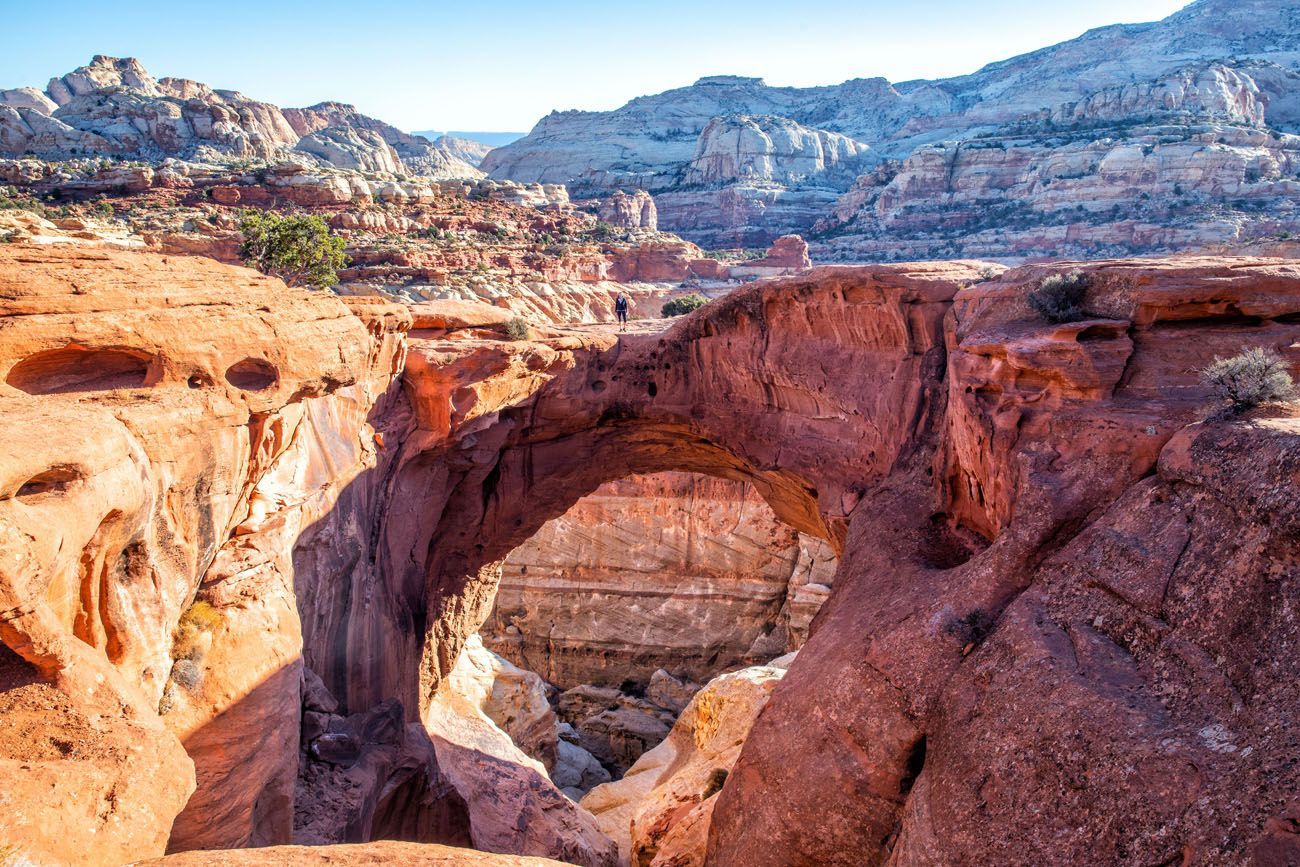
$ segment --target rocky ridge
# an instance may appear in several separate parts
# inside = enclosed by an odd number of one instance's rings
[[[1300,121],[1300,7],[1292,0],[1199,0],[1160,22],[1099,28],[1075,39],[952,79],[891,83],[878,77],[813,88],[772,87],[757,79],[716,75],[679,89],[635,99],[613,112],[552,112],[524,138],[491,152],[481,165],[492,177],[566,184],[582,195],[635,187],[653,193],[663,227],[706,245],[767,243],[780,234],[816,232],[820,259],[875,260],[969,256],[1088,256],[1234,248],[1300,232],[1295,210]]]
[[[96,55],[88,65],[51,80],[43,94],[30,87],[0,91],[0,154],[57,160],[90,156],[143,159],[153,162],[172,157],[204,161],[271,160],[291,155],[339,168],[437,178],[477,178],[482,174],[454,153],[420,137],[409,135],[343,104],[328,102],[302,109],[285,109],[192,80],[172,78],[155,79],[136,59]]]

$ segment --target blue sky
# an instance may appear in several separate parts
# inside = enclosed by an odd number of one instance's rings
[[[285,106],[303,106],[329,98],[354,103],[364,111],[406,129],[525,130],[551,109],[610,109],[636,96],[691,83],[705,74],[755,75],[779,85],[829,84],[856,77],[935,78],[971,72],[986,63],[1077,36],[1093,26],[1160,19],[1184,5],[1186,0],[1091,0],[1087,3],[1060,3],[1041,0],[931,0],[927,2],[747,0],[661,0],[656,3],[467,1],[454,2],[249,2],[60,0],[56,9],[28,0],[0,0],[6,36],[0,55],[0,87],[36,85],[87,62],[94,53],[136,56],[155,74],[191,78]]]

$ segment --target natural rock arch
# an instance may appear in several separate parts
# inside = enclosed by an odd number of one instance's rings
[[[448,391],[445,369],[436,357],[424,364],[417,345],[407,366],[406,385],[424,429],[445,428],[451,436],[413,454],[398,473],[392,497],[424,496],[426,507],[438,515],[412,543],[428,578],[428,628],[419,694],[428,696],[455,660],[463,640],[488,613],[497,565],[510,551],[601,484],[635,472],[688,471],[750,482],[784,522],[842,549],[848,518],[867,486],[885,476],[918,445],[942,398],[943,320],[951,296],[976,270],[960,264],[911,267],[867,274],[858,269],[822,269],[812,278],[740,292],[662,334],[605,338],[564,351],[534,347],[522,350],[521,367],[539,372],[539,387],[471,418],[483,394],[451,393],[451,418],[430,411]]]

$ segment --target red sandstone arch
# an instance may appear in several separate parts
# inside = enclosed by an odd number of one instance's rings
[[[750,481],[784,522],[842,548],[849,516],[868,485],[884,477],[920,444],[942,398],[943,320],[950,298],[975,271],[962,265],[919,266],[867,274],[857,269],[828,269],[813,278],[740,292],[661,335],[629,336],[593,351],[573,354],[572,365],[533,393],[407,463],[395,492],[436,491],[435,520],[425,527],[427,546],[411,559],[428,576],[428,631],[420,694],[427,694],[454,662],[463,640],[488,613],[496,565],[513,549],[600,484],[628,474],[680,470]],[[419,366],[408,367],[408,386],[421,406]]]
[[[491,600],[494,564],[543,524],[604,481],[629,473],[685,469],[753,482],[783,521],[830,538],[843,553],[833,595],[815,621],[809,642],[759,721],[714,809],[708,863],[746,865],[883,863],[893,850],[914,789],[929,787],[928,754],[952,740],[936,712],[950,678],[990,626],[1033,584],[1040,562],[1141,476],[1152,471],[1163,444],[1205,403],[1194,373],[1211,355],[1234,352],[1240,325],[1208,323],[1196,345],[1161,332],[1159,322],[1204,319],[1225,292],[1248,294],[1253,275],[1233,274],[1230,266],[1203,263],[1153,273],[1121,262],[1093,269],[1094,301],[1109,318],[1068,326],[1045,326],[1030,315],[1022,294],[1046,269],[1030,269],[958,295],[977,276],[964,265],[833,269],[740,291],[659,335],[582,345],[541,385],[421,452],[399,476],[394,492],[437,492],[407,569],[426,579],[424,660],[417,695],[434,688]],[[1290,319],[1300,294],[1292,282],[1285,300],[1256,298],[1251,339],[1287,348],[1297,333]],[[408,385],[419,399],[419,369],[408,368]],[[1159,287],[1178,284],[1177,300]]]

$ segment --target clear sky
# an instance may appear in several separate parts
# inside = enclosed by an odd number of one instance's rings
[[[987,63],[1074,37],[1094,26],[1161,19],[1185,4],[1186,0],[927,0],[913,3],[896,0],[660,0],[656,2],[461,0],[452,3],[397,0],[294,2],[234,0],[59,0],[55,8],[29,0],[0,0],[5,36],[0,53],[0,87],[37,86],[88,61],[94,53],[138,57],[155,76],[186,77],[284,106],[303,106],[327,99],[348,102],[403,129],[526,130],[551,109],[611,109],[637,96],[688,84],[707,74],[757,75],[776,85],[830,84],[857,77],[884,76],[894,81],[962,75]]]

